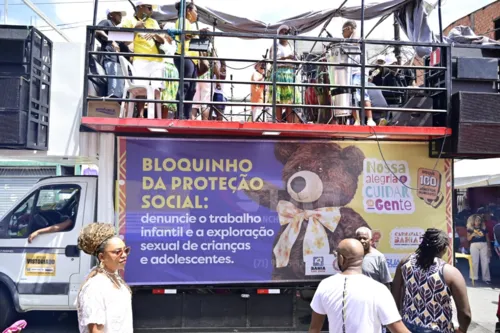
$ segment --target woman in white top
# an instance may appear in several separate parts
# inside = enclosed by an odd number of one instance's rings
[[[85,253],[96,256],[100,264],[92,270],[81,288],[77,300],[77,310],[80,333],[133,333],[131,290],[117,272],[124,267],[130,250],[116,234],[112,224],[104,223],[92,223],[83,229],[78,239],[78,245]]]
[[[295,73],[294,64],[277,64],[276,77],[276,83],[295,83]],[[276,54],[277,60],[296,60],[293,45],[286,39],[282,38],[277,45],[277,50]],[[294,86],[277,85],[276,92],[276,103],[281,104],[292,104],[293,102]],[[285,118],[287,122],[295,122],[291,107],[287,107],[285,110]],[[283,25],[278,28],[278,35],[285,35],[289,34],[289,26]],[[282,115],[281,108],[276,108],[276,118],[278,122],[282,122]],[[270,101],[272,101],[272,85],[269,90]],[[273,51],[274,47],[271,47],[271,59],[273,59]]]

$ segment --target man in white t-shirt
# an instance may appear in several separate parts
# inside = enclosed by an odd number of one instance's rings
[[[391,293],[386,286],[362,274],[362,266],[364,251],[362,244],[357,239],[346,239],[340,242],[337,251],[337,257],[338,269],[341,273],[334,275],[323,280],[319,285],[311,302],[312,316],[309,333],[320,333],[326,316],[328,316],[330,333],[380,333],[382,325],[386,326],[392,333],[410,333],[403,323]]]

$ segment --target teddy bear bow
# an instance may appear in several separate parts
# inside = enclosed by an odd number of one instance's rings
[[[280,236],[280,237],[273,251],[275,255],[277,268],[285,267],[289,264],[290,254],[292,248],[298,237],[303,221],[308,219],[308,223],[303,243],[303,257],[315,254],[330,254],[330,248],[327,234],[325,228],[333,233],[337,227],[341,217],[340,208],[334,207],[325,207],[312,210],[303,210],[298,208],[290,202],[281,200],[277,206],[277,211],[279,215],[280,226],[288,225]]]

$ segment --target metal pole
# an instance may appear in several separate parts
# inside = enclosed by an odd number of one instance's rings
[[[58,28],[43,12],[44,11],[39,10],[30,0],[22,0],[23,2],[39,16],[51,27],[68,42],[71,42],[71,39]]]
[[[360,124],[362,127],[365,123],[365,96],[364,98],[365,90],[365,52],[366,47],[364,39],[365,9],[365,0],[361,0],[361,57],[361,105]]]
[[[92,22],[94,23],[91,25],[96,26],[97,24],[97,20],[98,4],[99,0],[94,0],[93,18]],[[88,51],[94,50],[95,40],[95,30],[90,31],[90,35],[86,35],[90,38],[89,49]]]
[[[395,14],[394,15],[394,40],[399,41],[401,40],[400,35],[400,28],[399,23]],[[394,53],[399,65],[401,65],[401,47],[400,45],[396,45],[394,48]]]
[[[318,36],[319,37],[323,33],[331,22],[334,17],[334,15],[331,16],[325,23],[322,28]],[[341,9],[347,2],[349,0],[344,0],[342,4],[339,6],[335,12],[336,13],[338,13]],[[317,41],[315,41],[309,53],[313,53],[312,52],[317,43]]]
[[[215,42],[215,38],[212,38],[212,56],[217,57],[218,57],[218,55],[216,51]],[[214,60],[209,68],[210,78],[211,79],[215,78],[214,77],[214,70],[215,62]],[[210,83],[210,97],[211,101],[213,99],[214,91],[213,86],[215,85],[212,83]],[[209,120],[213,110],[212,106],[208,106],[208,113],[207,117]],[[213,26],[213,32],[217,31],[216,30],[217,21],[218,20],[214,19]],[[200,108],[201,114],[203,120],[203,112],[201,107]],[[221,62],[219,60],[219,66],[221,66]]]
[[[442,9],[441,0],[438,0],[438,18],[439,22],[440,38],[440,42],[443,43],[443,35],[442,18]]]
[[[5,0],[4,3],[4,24],[7,24],[8,20],[8,0]]]
[[[84,98],[83,99],[82,117],[86,117],[88,113],[88,86],[89,82],[88,78],[89,62],[90,53],[89,55],[90,47],[90,43],[89,36],[92,34],[89,34],[90,30],[87,26],[86,33],[85,53],[84,60],[85,58],[84,72],[83,93]]]
[[[181,44],[180,69],[179,67],[179,89],[178,87],[179,93],[179,108],[178,110],[180,119],[184,119],[184,86],[185,64],[185,57],[184,59],[185,51],[185,34],[184,27],[185,29],[186,9],[186,0],[181,0],[180,6],[179,21],[179,27],[178,27],[181,32],[180,40]]]
[[[97,17],[98,5],[98,1],[100,0],[94,0],[94,4],[93,17],[93,26],[96,26],[97,24]]]
[[[390,16],[390,14],[388,14],[381,17],[381,18],[368,33],[366,36],[366,38],[368,38],[374,30]]]
[[[276,82],[277,60],[277,56],[278,38],[274,36],[273,41],[273,52],[272,81],[273,85],[272,98],[272,105],[273,111],[272,115],[273,119],[273,123],[277,122],[276,121],[276,116],[277,112],[276,105],[276,89],[277,87]],[[279,109],[282,110],[282,108]]]

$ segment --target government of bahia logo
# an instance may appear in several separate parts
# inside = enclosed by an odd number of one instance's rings
[[[369,213],[384,214],[412,214],[415,210],[415,205],[411,189],[411,180],[409,167],[407,161],[401,160],[386,161],[372,158],[368,158],[364,160],[363,180],[363,202],[365,211]]]
[[[311,272],[314,273],[322,273],[326,272],[326,268],[324,262],[324,257],[320,256],[317,256],[313,257],[313,264],[311,268]]]

